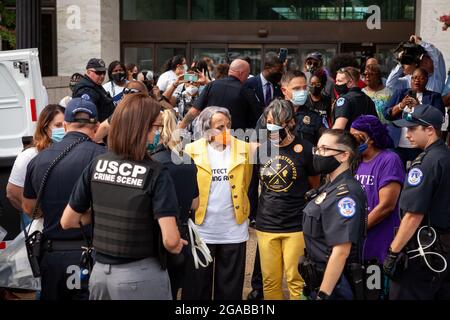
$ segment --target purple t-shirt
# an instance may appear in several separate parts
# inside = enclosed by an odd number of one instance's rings
[[[392,182],[397,182],[402,186],[405,176],[405,174],[402,162],[396,153],[389,151],[383,150],[374,158],[368,162],[362,162],[359,166],[355,177],[361,184],[366,193],[367,197],[369,214],[379,203],[379,190]],[[376,257],[380,263],[383,263],[390,245],[393,240],[396,230],[400,223],[400,215],[398,202],[393,212],[383,220],[368,231],[367,238],[365,243],[363,255],[365,260],[370,260]]]

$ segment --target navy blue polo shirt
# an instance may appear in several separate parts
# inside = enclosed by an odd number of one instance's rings
[[[107,151],[106,148],[91,141],[85,141],[77,146],[54,167],[47,181],[41,200],[41,208],[44,215],[44,227],[43,232],[45,239],[58,240],[83,240],[82,232],[78,229],[62,230],[60,222],[63,212],[69,201],[72,190],[83,171],[95,157]],[[45,173],[52,162],[70,145],[79,139],[87,136],[80,132],[68,132],[61,142],[55,143],[48,148],[39,153],[28,165],[27,170],[24,188],[24,197],[30,199],[36,199]],[[90,226],[86,226],[85,231],[88,235],[92,235],[92,230]]]

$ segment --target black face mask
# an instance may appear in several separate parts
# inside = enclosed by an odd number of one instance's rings
[[[334,156],[322,156],[313,154],[313,167],[317,174],[329,174],[336,170],[341,164]]]
[[[112,78],[114,82],[119,83],[124,82],[126,79],[126,74],[122,72],[118,73],[112,74]]]
[[[138,74],[139,73],[133,73],[132,76],[134,80],[137,80]]]
[[[276,131],[271,131],[267,130],[268,138],[268,140],[272,142],[273,143],[279,144],[282,143],[287,136],[288,135],[286,130],[284,127],[283,129]],[[271,139],[271,134],[275,134],[278,133],[278,139],[276,140]]]
[[[270,82],[275,85],[279,83],[281,81],[282,77],[282,73],[273,73],[269,75],[267,79]]]
[[[348,89],[347,84],[337,85],[336,83],[335,88],[336,92],[341,96],[349,92],[349,87]]]
[[[311,87],[310,88],[310,93],[314,96],[320,96],[322,91],[322,88],[321,87],[313,86]]]

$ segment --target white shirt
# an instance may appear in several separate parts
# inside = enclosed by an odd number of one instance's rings
[[[166,91],[169,85],[170,85],[177,80],[178,77],[177,76],[174,71],[170,70],[165,72],[159,77],[157,84],[157,85],[161,92],[162,91]]]
[[[23,188],[25,180],[27,167],[30,162],[38,153],[36,148],[32,147],[25,150],[18,155],[14,163],[8,182],[16,186]]]
[[[231,187],[228,176],[228,170],[231,160],[231,154],[229,145],[224,151],[219,151],[208,145],[207,150],[212,173],[213,172],[205,218],[203,224],[199,226],[199,233],[206,243],[211,244],[228,244],[245,242],[249,239],[248,228],[248,219],[241,225],[237,224],[232,199]]]
[[[406,137],[407,132],[407,128],[406,127],[402,127],[401,130],[401,134],[398,146],[402,148],[415,148]],[[416,97],[420,104],[422,104],[423,94],[424,93],[417,93]],[[413,112],[414,110],[414,108],[407,108],[409,107],[405,108],[403,112]]]
[[[262,82],[263,94],[264,99],[265,101],[266,93],[266,88],[267,84],[269,84],[271,95],[271,101],[273,98],[273,84],[268,81],[264,78],[263,74],[261,72],[260,77]]]
[[[126,82],[124,87],[119,86],[111,81],[109,81],[103,85],[103,87],[105,90],[105,91],[109,92],[111,97],[113,98],[116,96],[117,96],[122,93],[125,88],[127,82]]]

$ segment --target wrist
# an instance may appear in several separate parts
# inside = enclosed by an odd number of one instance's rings
[[[389,249],[388,254],[390,255],[397,256],[400,252],[401,251],[396,252],[393,248],[392,250],[392,247],[389,247]]]
[[[325,292],[320,290],[317,294],[316,300],[329,300],[330,296],[329,294],[325,293]]]

